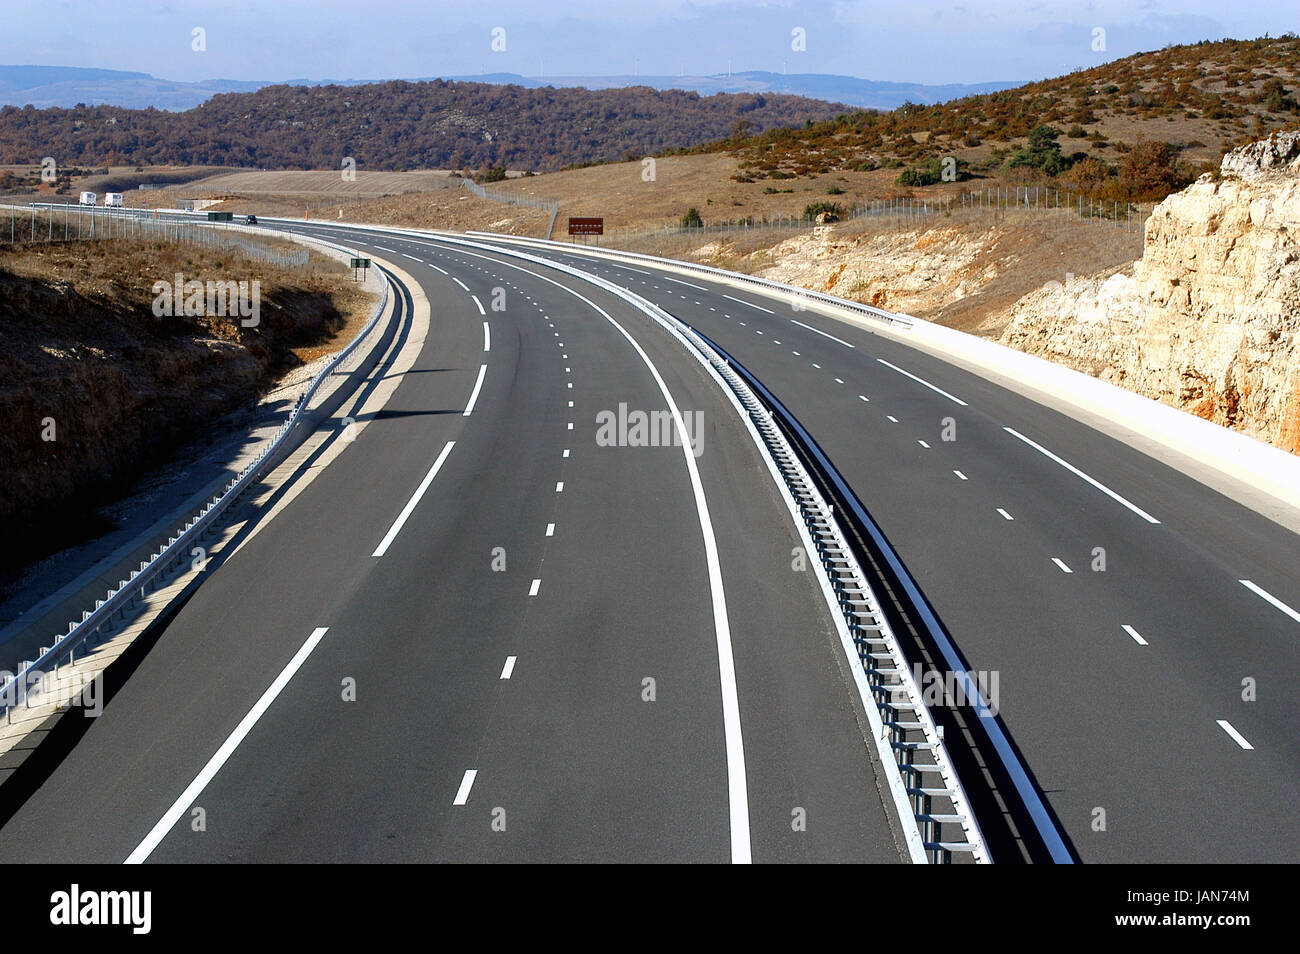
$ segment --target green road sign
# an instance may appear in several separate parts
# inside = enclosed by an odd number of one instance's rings
[[[368,258],[351,258],[351,267],[354,269],[365,269],[370,266],[371,262]]]
[[[210,211],[206,213],[208,221],[219,221],[217,222],[231,221],[234,214],[230,212],[214,211]]]

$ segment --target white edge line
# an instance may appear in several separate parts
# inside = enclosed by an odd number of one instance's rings
[[[1227,720],[1219,719],[1217,723],[1243,750],[1253,750],[1254,746],[1245,739]]]
[[[830,339],[850,349],[855,349],[854,345],[835,336],[799,321],[791,318],[792,323]]]
[[[1143,638],[1130,624],[1122,624],[1123,629],[1138,645],[1143,646],[1149,645],[1148,641]]]
[[[482,364],[474,387],[472,391],[463,416],[470,416],[476,404],[484,380],[487,364]]]
[[[1248,579],[1242,579],[1238,581],[1246,587],[1296,621],[1300,623],[1300,613],[1275,597]]]
[[[477,769],[468,769],[465,772],[453,802],[453,806],[462,806],[467,804],[468,798],[477,774]]]
[[[878,362],[915,381],[961,406],[969,406],[966,402],[956,397],[948,392],[917,376],[901,368],[882,358],[877,358]]]
[[[125,861],[126,864],[140,864],[144,862],[222,767],[305,661],[329,629],[319,626],[307,639],[200,772]]]
[[[1017,431],[1010,427],[1004,427],[1004,430],[1076,475],[1152,524],[1159,524],[1160,521],[1120,495],[1076,467]]]
[[[723,297],[731,300],[770,314],[775,314],[775,312],[771,310],[753,303],[724,294]]]
[[[448,441],[424,478],[377,548],[372,554],[373,557],[382,557],[385,553],[433,480],[454,446],[455,441]]]

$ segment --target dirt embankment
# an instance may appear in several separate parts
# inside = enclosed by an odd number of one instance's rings
[[[0,486],[0,570],[20,565],[69,544],[96,527],[93,509],[126,491],[138,475],[196,436],[210,422],[262,394],[279,376],[329,348],[332,339],[348,337],[369,307],[369,299],[352,284],[348,270],[331,261],[317,260],[302,268],[282,270],[234,254],[152,242],[111,241],[0,248]],[[244,327],[240,316],[155,316],[153,282],[174,280],[175,275],[205,281],[261,282],[257,327]]]

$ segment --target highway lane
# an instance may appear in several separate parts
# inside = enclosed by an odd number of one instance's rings
[[[389,402],[337,459],[211,576],[172,621],[98,719],[0,829],[0,859],[118,862],[134,852],[151,860],[729,860],[734,838],[714,611],[697,507],[680,447],[596,447],[595,412],[609,407],[660,408],[664,401],[644,361],[610,321],[553,281],[464,256],[452,262],[409,250],[391,256],[422,284],[434,308],[432,333]],[[900,860],[824,601],[811,575],[790,569],[794,530],[748,437],[701,368],[615,298],[567,281],[630,330],[691,419],[702,414],[700,476],[713,516],[736,662],[746,761],[747,842],[756,860]],[[286,676],[255,722],[246,720],[278,673]],[[806,832],[791,823],[796,813],[807,813]],[[499,289],[507,308],[489,311]]]
[[[872,333],[704,279],[668,276],[642,265],[623,267],[562,255],[651,298],[714,338],[757,373],[807,425],[890,535],[975,669],[998,670],[1001,712],[1084,860],[1293,860],[1294,821],[1277,818],[1277,806],[1292,796],[1300,755],[1294,733],[1297,701],[1287,688],[1298,675],[1295,620],[1238,581],[1250,579],[1290,607],[1300,605],[1294,572],[1300,552],[1296,535],[1111,437],[945,362]],[[1256,680],[1258,701],[1243,700],[1243,680]],[[1092,570],[1097,547],[1105,549],[1106,571]],[[1009,427],[1057,456],[1058,461],[1005,430]],[[947,417],[955,424],[956,441],[943,440]]]

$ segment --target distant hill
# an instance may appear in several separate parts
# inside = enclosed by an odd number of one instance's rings
[[[526,88],[580,87],[592,90],[646,86],[660,90],[679,89],[707,96],[717,93],[778,93],[843,103],[858,108],[892,109],[907,101],[926,104],[1009,88],[1017,83],[999,82],[965,85],[933,85],[876,81],[831,74],[784,74],[760,71],[702,76],[644,75],[526,77],[518,74],[502,73],[445,77],[457,81],[522,86]],[[0,105],[71,108],[79,104],[116,106],[135,109],[153,108],[175,111],[186,111],[220,93],[249,92],[273,85],[308,86],[355,86],[369,83],[362,80],[331,80],[243,81],[216,79],[197,82],[182,82],[156,78],[146,73],[71,67],[27,66],[0,66]],[[423,77],[410,82],[426,82],[437,78]]]
[[[639,87],[603,90],[539,88],[439,80],[425,83],[398,81],[351,86],[270,86],[253,92],[220,94],[201,105],[180,113],[104,106],[36,109],[7,106],[0,110],[0,164],[35,163],[50,155],[63,165],[207,165],[295,169],[336,169],[350,156],[362,170],[499,167],[543,171],[570,165],[647,155],[717,139],[736,133],[799,126],[852,111],[847,105],[780,94],[723,94],[706,97],[690,92]]]
[[[769,130],[750,138],[733,137],[683,151],[728,153],[740,159],[739,181],[750,182],[820,176],[840,170],[900,169],[899,186],[943,188],[945,162],[955,177],[990,176],[1013,182],[1048,184],[1111,201],[1157,200],[1189,183],[1199,172],[1216,168],[1223,153],[1236,146],[1300,124],[1300,38],[1290,35],[1186,44],[1134,55],[1056,78],[937,104],[910,103],[890,111],[863,111],[798,128]]]

